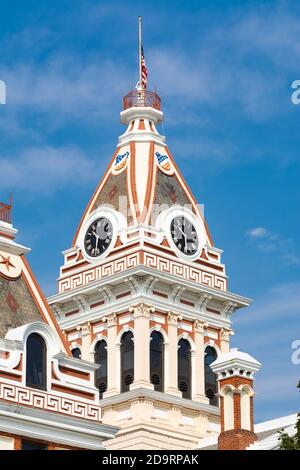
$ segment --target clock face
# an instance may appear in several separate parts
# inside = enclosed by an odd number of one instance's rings
[[[84,247],[87,254],[92,257],[98,257],[106,251],[110,244],[112,240],[113,229],[110,220],[104,217],[101,217],[93,222],[89,227],[86,233],[84,241]]]
[[[199,244],[197,233],[195,228],[193,224],[186,218],[182,216],[176,216],[171,222],[171,234],[173,241],[178,249],[184,254],[190,256],[194,255],[197,252]]]

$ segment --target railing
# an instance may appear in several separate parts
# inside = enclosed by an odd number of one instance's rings
[[[0,202],[0,221],[3,221],[8,223],[11,224],[12,220],[12,196],[10,199],[10,204],[5,204]]]
[[[143,90],[131,90],[123,99],[123,110],[126,110],[132,107],[151,107],[160,111],[161,107],[161,100],[159,96],[154,92]]]

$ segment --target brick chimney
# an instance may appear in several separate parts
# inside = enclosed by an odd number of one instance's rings
[[[213,372],[217,374],[219,386],[219,391],[221,415],[221,432],[218,439],[218,450],[245,450],[249,445],[254,443],[257,439],[254,430],[253,405],[253,398],[254,394],[253,387],[253,374],[260,369],[261,364],[248,354],[241,352],[237,349],[231,349],[229,353],[221,354],[211,365]]]

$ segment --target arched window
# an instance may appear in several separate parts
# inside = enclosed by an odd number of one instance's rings
[[[185,339],[180,339],[178,346],[178,387],[182,394],[183,398],[191,399],[191,347],[189,342]]]
[[[71,352],[73,357],[76,358],[81,359],[81,352],[80,348],[76,347],[72,349]]]
[[[153,385],[156,391],[164,391],[164,342],[163,337],[161,333],[157,331],[152,331],[150,338],[150,380]]]
[[[26,386],[43,390],[46,390],[47,386],[46,373],[46,365],[47,355],[46,344],[44,340],[40,335],[36,333],[32,333],[28,337],[26,345]]]
[[[96,370],[95,379],[95,385],[99,391],[99,396],[101,400],[103,398],[103,394],[107,388],[107,345],[105,340],[100,340],[102,341],[97,342],[95,349],[95,363],[101,366]]]
[[[216,350],[213,347],[209,346],[205,348],[205,356],[204,360],[205,368],[205,394],[209,401],[210,405],[218,406],[218,399],[216,395],[217,391],[217,381],[215,373],[212,370],[210,366],[217,358]]]
[[[123,334],[121,341],[121,393],[129,391],[130,384],[134,382],[134,348],[133,335],[131,331],[128,331]]]

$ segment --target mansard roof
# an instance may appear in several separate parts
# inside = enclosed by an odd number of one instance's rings
[[[157,218],[158,206],[187,206],[204,223],[205,239],[208,246],[213,246],[213,242],[201,210],[177,166],[175,161],[165,142],[165,137],[160,135],[155,125],[163,120],[163,114],[160,110],[147,106],[134,106],[121,112],[121,121],[128,126],[124,134],[120,136],[117,148],[99,184],[89,202],[83,215],[73,240],[73,247],[77,242],[80,229],[91,213],[101,206],[109,206],[123,213],[125,208],[127,215],[127,225],[136,225],[143,224],[154,226]]]
[[[57,332],[61,344],[61,348],[64,352],[69,353],[69,347],[45,298],[31,269],[26,259],[26,254],[31,250],[13,241],[17,231],[12,226],[11,221],[4,217],[3,212],[0,211],[0,337],[4,338],[10,329],[14,329],[29,323],[39,321],[46,323]]]

